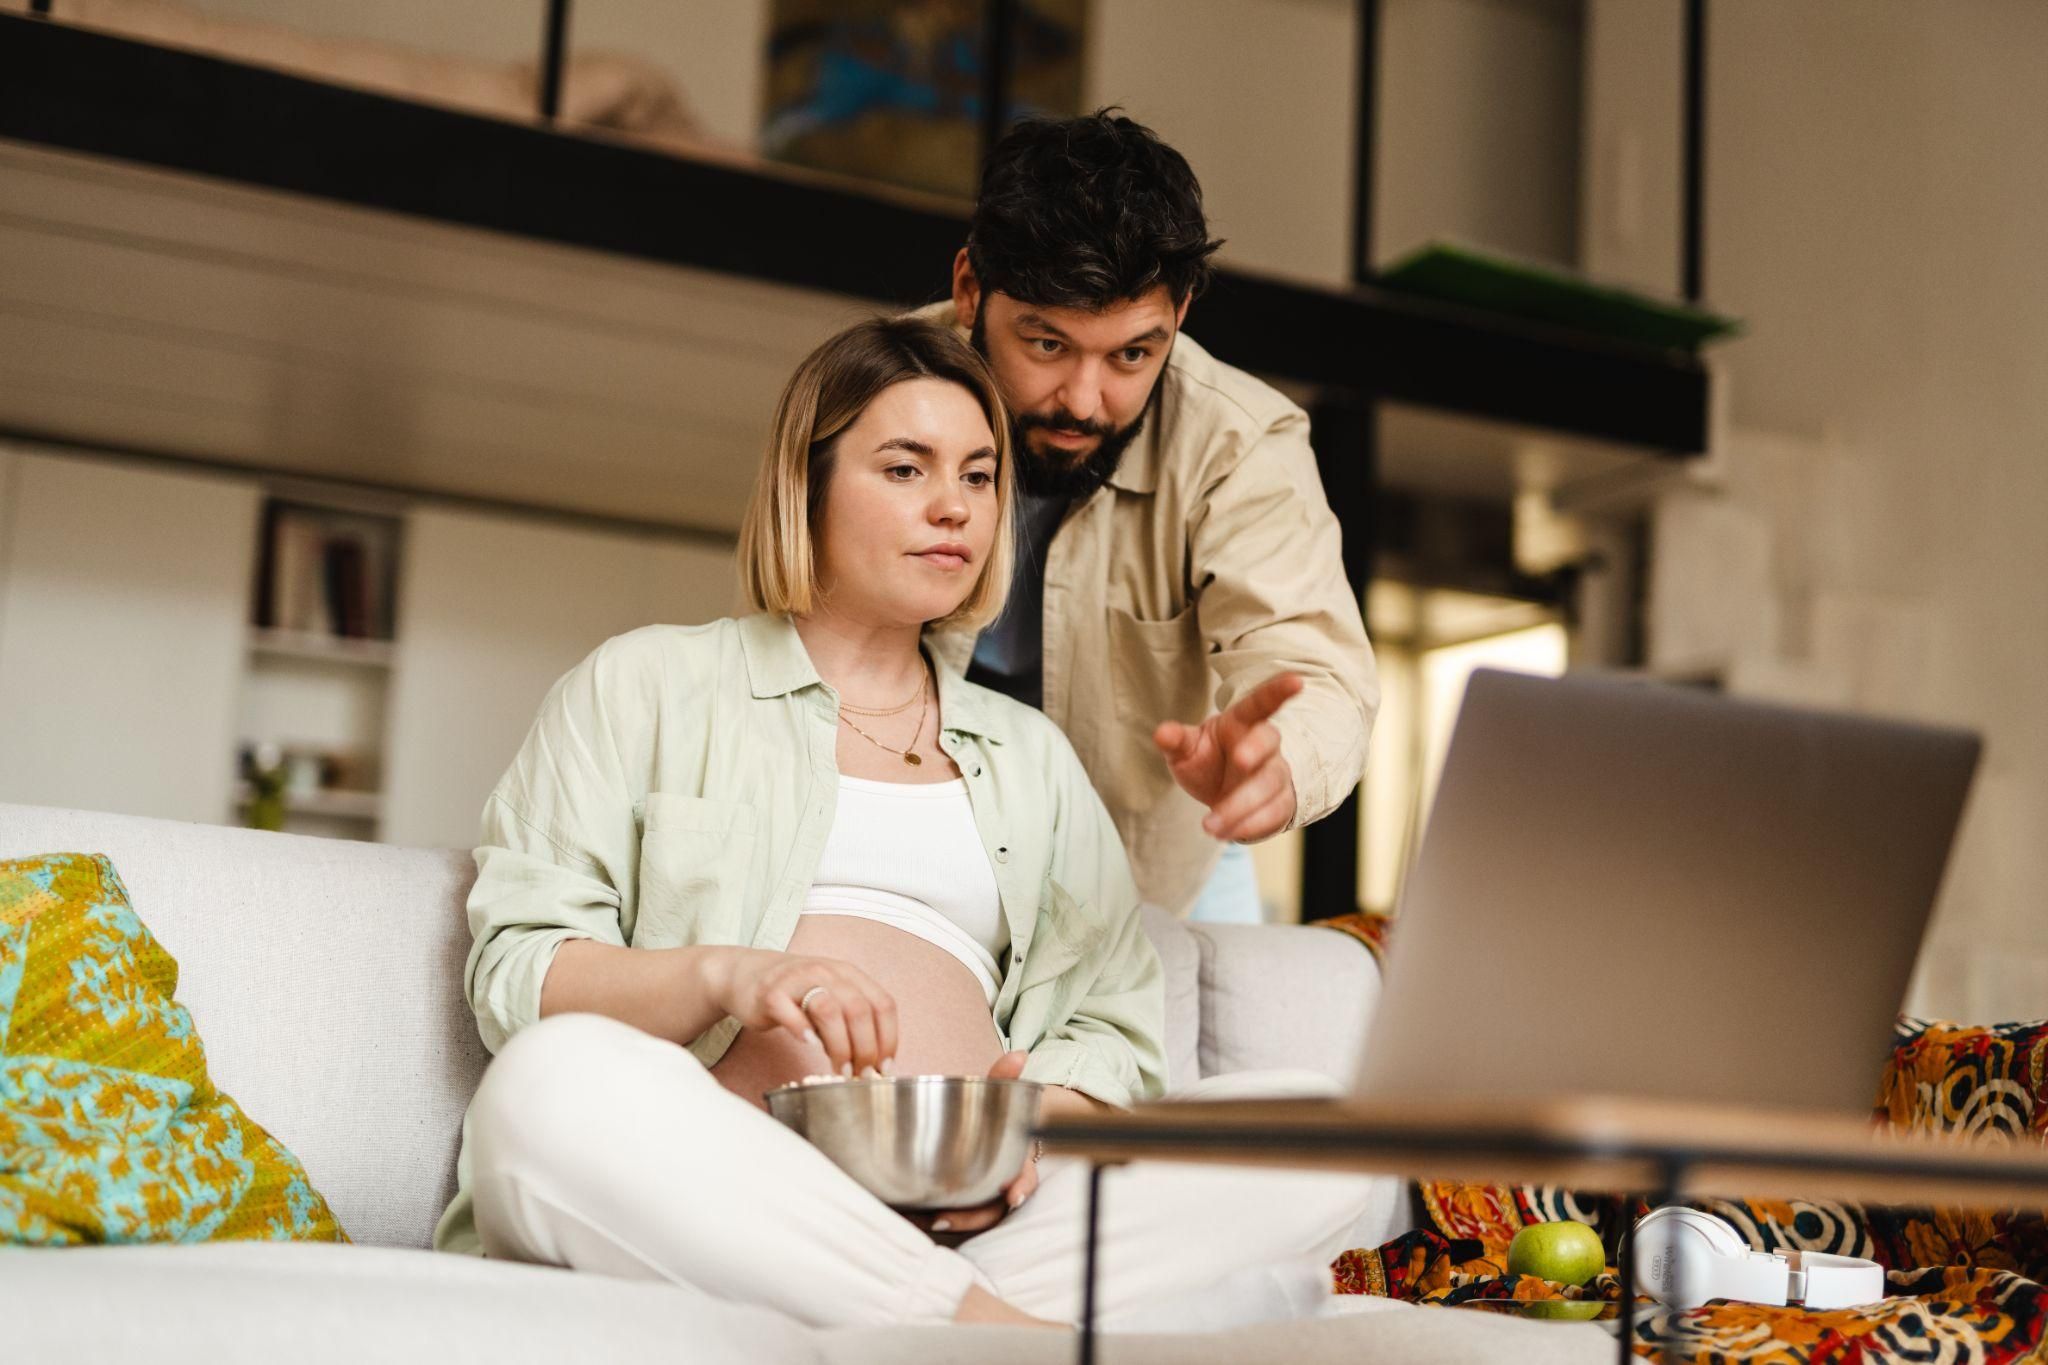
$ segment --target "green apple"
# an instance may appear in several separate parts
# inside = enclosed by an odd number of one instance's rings
[[[1530,1225],[1516,1232],[1508,1250],[1507,1269],[1510,1275],[1530,1275],[1561,1284],[1582,1286],[1605,1269],[1604,1251],[1599,1236],[1588,1226],[1572,1219]]]
[[[1524,1300],[1522,1312],[1524,1316],[1538,1319],[1588,1321],[1597,1318],[1606,1306],[1601,1300]]]

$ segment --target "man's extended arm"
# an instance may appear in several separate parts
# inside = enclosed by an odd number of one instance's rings
[[[1360,782],[1379,697],[1376,670],[1356,597],[1343,571],[1340,530],[1322,489],[1305,417],[1295,415],[1269,428],[1211,489],[1190,523],[1190,563],[1201,631],[1221,681],[1210,725],[1218,728],[1232,707],[1278,674],[1295,673],[1304,686],[1269,718],[1292,786],[1293,809],[1281,823],[1235,835],[1251,840],[1311,822],[1330,812]],[[1225,790],[1211,808],[1220,809],[1231,794]]]

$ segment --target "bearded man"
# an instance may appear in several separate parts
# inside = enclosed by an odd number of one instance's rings
[[[1185,159],[1141,124],[1108,109],[1083,118],[1018,124],[989,153],[967,239],[953,262],[951,298],[923,311],[960,326],[990,363],[1014,418],[1019,559],[1007,610],[977,638],[941,637],[935,645],[972,678],[1041,708],[1066,733],[1122,834],[1141,893],[1155,906],[1205,919],[1257,921],[1261,911],[1245,845],[1326,816],[1360,781],[1379,695],[1357,596],[1343,571],[1339,528],[1322,490],[1304,411],[1267,384],[1214,358],[1181,330],[1221,243],[1209,237],[1199,184]]]

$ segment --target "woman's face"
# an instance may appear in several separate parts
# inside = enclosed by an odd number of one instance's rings
[[[994,540],[997,520],[997,463],[993,432],[974,394],[949,380],[917,378],[895,383],[875,397],[857,419],[837,436],[818,524],[812,526],[818,580],[834,614],[882,625],[918,625],[950,615],[967,598],[984,569]]]

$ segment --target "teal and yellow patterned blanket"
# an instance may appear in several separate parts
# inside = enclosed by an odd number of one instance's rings
[[[174,999],[178,968],[137,916],[113,867],[103,856],[68,854],[0,863],[0,1244],[67,1245],[91,1242],[181,1242],[244,1238],[347,1240],[294,1156],[211,1084],[193,1017]]]

